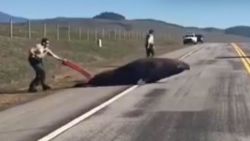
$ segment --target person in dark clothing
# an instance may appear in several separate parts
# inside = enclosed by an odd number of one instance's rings
[[[46,75],[43,64],[43,58],[47,55],[51,56],[56,59],[60,61],[64,61],[66,59],[63,59],[52,52],[49,48],[49,41],[47,38],[43,38],[41,41],[41,43],[36,45],[36,46],[31,48],[29,51],[29,55],[28,60],[30,64],[34,70],[36,75],[34,79],[32,81],[29,86],[29,92],[37,92],[36,86],[37,87],[40,83],[43,89],[43,90],[47,90],[52,88],[45,83]]]
[[[146,55],[149,59],[149,57],[154,57],[155,52],[154,49],[154,35],[153,34],[154,32],[151,28],[146,36],[145,47],[146,51]]]

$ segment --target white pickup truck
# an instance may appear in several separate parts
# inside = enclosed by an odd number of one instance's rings
[[[191,44],[203,43],[203,35],[199,34],[188,34],[184,36],[183,37],[183,44],[184,44],[193,43]]]
[[[184,36],[183,37],[183,44],[194,43],[192,44],[197,44],[198,39],[195,34],[188,34]]]

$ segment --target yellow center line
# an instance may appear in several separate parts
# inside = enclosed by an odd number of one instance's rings
[[[238,45],[234,43],[231,43],[231,44],[234,48],[235,50],[241,58],[242,63],[244,64],[245,68],[250,75],[250,61],[247,57],[246,55]]]
[[[250,66],[250,60],[242,49],[238,46],[240,52],[241,52],[248,63]]]

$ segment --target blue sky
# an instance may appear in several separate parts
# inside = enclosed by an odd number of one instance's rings
[[[250,0],[1,0],[0,11],[13,15],[35,19],[44,18],[51,18],[60,16],[67,17],[92,17],[101,12],[106,11],[110,11],[119,13],[125,16],[129,19],[134,19],[149,18],[161,20],[186,26],[211,27],[215,27],[224,28],[237,25],[246,25],[250,26],[250,16],[248,16],[250,12]]]

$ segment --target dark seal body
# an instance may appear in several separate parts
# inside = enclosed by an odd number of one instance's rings
[[[163,78],[171,76],[190,69],[189,65],[187,63],[177,60],[172,59],[154,58],[147,58],[145,59],[140,59],[127,64],[118,68],[117,69],[103,72],[96,75],[88,82],[88,85],[93,86],[105,86],[118,85],[122,85],[137,84],[139,80],[143,80],[144,82],[149,83],[155,82]]]

